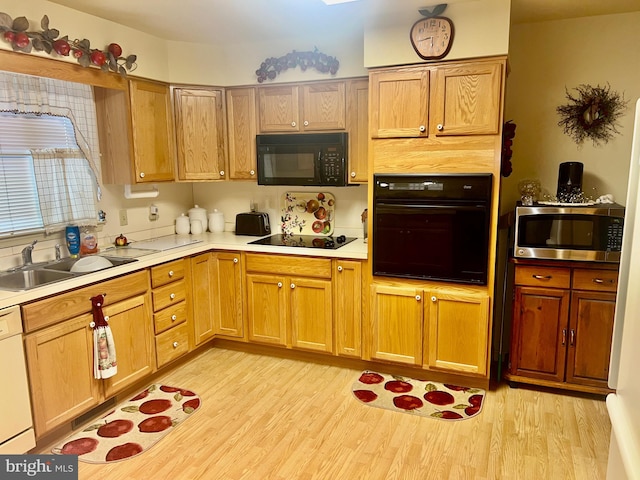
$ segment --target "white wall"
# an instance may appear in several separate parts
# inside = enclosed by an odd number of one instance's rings
[[[640,93],[640,12],[518,25],[512,26],[509,58],[511,70],[507,83],[506,110],[505,119],[513,119],[517,126],[513,149],[513,173],[503,181],[502,212],[512,209],[519,198],[517,183],[523,178],[537,178],[550,193],[556,194],[559,164],[568,161],[578,161],[584,163],[583,191],[590,194],[595,187],[599,194],[611,193],[619,204],[625,203],[632,137],[633,117],[633,106]],[[580,148],[558,125],[557,107],[566,103],[565,88],[575,93],[574,88],[581,84],[605,86],[607,83],[629,101],[629,107],[620,121],[620,133],[604,146],[596,147],[588,140]]]

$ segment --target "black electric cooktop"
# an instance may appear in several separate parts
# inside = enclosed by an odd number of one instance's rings
[[[355,240],[355,237],[345,237],[344,235],[336,236],[291,235],[276,234],[250,242],[248,244],[253,244],[279,246],[296,247],[331,249],[337,249]]]

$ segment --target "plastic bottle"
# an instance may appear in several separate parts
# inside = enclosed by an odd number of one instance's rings
[[[94,231],[88,227],[84,227],[82,233],[81,237],[80,250],[80,255],[86,255],[93,254],[98,252],[98,244],[97,237]]]
[[[72,225],[68,225],[65,230],[65,237],[68,249],[71,257],[73,258],[77,257],[80,251],[80,231],[78,226]]]

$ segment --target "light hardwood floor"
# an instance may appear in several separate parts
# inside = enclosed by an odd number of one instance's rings
[[[79,478],[109,480],[167,479],[182,480],[211,479],[287,479],[373,480],[404,479],[539,479],[605,479],[610,426],[604,401],[596,398],[536,391],[528,388],[509,388],[505,383],[488,392],[482,411],[478,416],[464,421],[450,422],[380,409],[362,404],[352,396],[351,385],[361,372],[356,370],[214,348],[161,378],[163,383],[193,390],[203,398],[200,410],[148,451],[137,457],[110,465],[79,463]]]

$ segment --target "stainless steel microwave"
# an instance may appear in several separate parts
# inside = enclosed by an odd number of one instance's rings
[[[620,261],[624,221],[624,207],[616,204],[600,204],[588,206],[553,206],[541,205],[516,207],[515,216],[515,233],[514,256],[520,258],[554,259],[587,261],[610,262],[616,263]]]
[[[315,133],[311,134],[286,134],[256,135],[258,185],[322,186],[346,186],[348,182],[347,173],[347,163],[348,137],[347,133]]]

